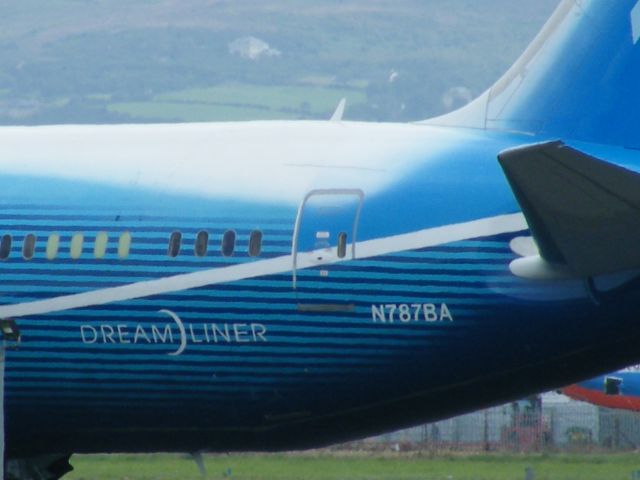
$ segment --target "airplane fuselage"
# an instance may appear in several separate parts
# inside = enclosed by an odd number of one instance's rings
[[[508,265],[518,257],[509,243],[530,233],[496,159],[497,151],[548,139],[516,134],[412,125],[384,125],[341,122],[258,122],[248,124],[0,128],[1,319],[15,319],[22,340],[6,353],[5,402],[8,456],[24,457],[47,453],[126,451],[273,450],[317,446],[439,418],[479,405],[500,402],[634,362],[640,331],[635,318],[640,298],[625,289],[596,300],[581,280],[542,282],[515,277]],[[637,154],[627,150],[620,158],[627,165],[639,165]]]

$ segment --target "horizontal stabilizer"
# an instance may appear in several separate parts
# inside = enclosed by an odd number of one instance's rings
[[[551,142],[508,150],[499,154],[498,158],[526,219],[543,259],[552,264],[566,265],[573,274],[580,277],[587,277],[640,268],[640,174],[595,158],[565,145],[561,142]]]

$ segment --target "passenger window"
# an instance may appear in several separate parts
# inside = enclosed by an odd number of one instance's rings
[[[108,234],[105,232],[99,232],[96,236],[94,247],[94,255],[96,259],[101,259],[105,256],[107,248],[108,242]]]
[[[24,237],[22,253],[25,260],[31,260],[33,257],[35,252],[36,236],[33,234],[29,234]]]
[[[132,240],[132,235],[128,231],[121,234],[119,239],[118,246],[118,256],[121,260],[129,256]]]
[[[84,237],[82,233],[77,233],[72,236],[71,240],[70,249],[70,255],[72,259],[76,260],[80,258],[82,254],[83,248]]]
[[[181,232],[176,231],[171,234],[169,242],[168,251],[168,255],[173,258],[177,257],[180,251],[181,245],[182,236]]]
[[[52,260],[56,258],[59,248],[60,236],[56,233],[52,233],[49,237],[47,242],[46,249],[46,256],[48,260]]]
[[[340,258],[345,258],[347,249],[347,233],[341,231],[338,235],[337,256]]]
[[[194,247],[195,255],[199,257],[203,257],[207,254],[209,236],[206,231],[201,231],[197,234]]]
[[[222,252],[223,256],[228,257],[233,255],[235,247],[236,235],[235,231],[229,230],[224,233],[222,241]]]
[[[12,238],[11,235],[5,234],[0,241],[0,260],[4,260],[8,258],[10,254],[12,242]]]
[[[261,251],[263,233],[259,230],[253,230],[250,234],[248,252],[251,257],[256,257],[260,255]]]

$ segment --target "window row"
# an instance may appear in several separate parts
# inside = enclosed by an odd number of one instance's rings
[[[223,233],[220,249],[222,256],[229,257],[233,255],[236,249],[236,232],[231,229]],[[84,252],[85,238],[82,233],[75,233],[70,240],[68,250],[70,258],[76,260],[80,258]],[[106,255],[109,242],[109,236],[107,232],[101,232],[96,235],[93,245],[93,256],[97,259],[102,259]],[[46,243],[45,253],[47,260],[54,260],[60,253],[61,238],[59,234],[53,233],[48,236]],[[196,236],[194,244],[194,254],[198,257],[206,257],[209,247],[209,234],[205,231],[199,231]],[[247,252],[249,256],[256,257],[261,254],[263,233],[259,230],[255,230],[250,233]],[[132,237],[129,231],[119,235],[117,242],[117,254],[120,259],[124,259],[129,256],[132,244]],[[167,253],[169,257],[174,258],[178,256],[181,250],[183,237],[181,232],[175,230],[169,237]],[[22,257],[26,260],[30,260],[35,256],[37,237],[33,234],[29,234],[24,237],[22,244]],[[0,260],[6,260],[10,256],[14,238],[9,234],[5,234],[0,239]]]
[[[71,237],[68,252],[70,257],[75,260],[80,258],[83,255],[85,239],[83,233],[76,233]],[[56,233],[52,233],[48,237],[46,242],[45,253],[47,260],[53,260],[58,257],[60,250],[61,239],[60,235]],[[95,258],[101,259],[106,255],[109,238],[107,232],[99,232],[94,239],[93,252]],[[129,256],[132,240],[132,235],[128,232],[124,232],[119,236],[117,246],[117,253],[119,258],[123,259]],[[22,255],[25,260],[30,260],[35,256],[37,237],[33,234],[29,234],[24,237],[22,245]],[[13,239],[10,234],[4,234],[0,240],[0,261],[9,258],[12,249]]]
[[[233,230],[228,230],[223,233],[220,249],[222,256],[229,257],[234,254],[236,247],[236,232]],[[261,255],[263,234],[260,230],[254,230],[250,232],[247,252],[249,256],[256,257]],[[209,244],[209,234],[205,231],[201,231],[197,233],[194,245],[194,252],[197,257],[203,257],[207,255]],[[180,252],[182,245],[182,233],[179,231],[174,231],[170,236],[167,254],[173,258],[177,257]]]

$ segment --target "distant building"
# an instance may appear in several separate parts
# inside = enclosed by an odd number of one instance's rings
[[[474,96],[472,92],[468,87],[462,86],[457,86],[451,88],[444,93],[442,97],[442,104],[447,111],[451,111],[463,107],[474,99]]]
[[[265,57],[271,57],[280,56],[281,52],[275,48],[271,48],[268,43],[258,38],[251,36],[244,36],[246,37],[241,37],[229,43],[228,47],[230,55],[235,55],[245,59],[254,60]]]

